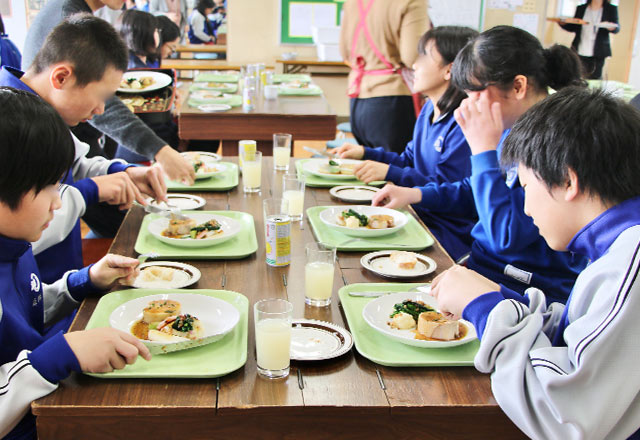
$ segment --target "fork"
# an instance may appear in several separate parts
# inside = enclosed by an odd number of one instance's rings
[[[155,259],[159,257],[159,254],[155,252],[150,252],[148,253],[147,253],[139,255],[137,259],[138,259],[139,263],[140,264],[144,263],[148,258]]]
[[[156,213],[167,217],[171,216],[173,218],[180,220],[186,220],[189,218],[183,214],[179,208],[174,208],[167,210],[156,206],[151,204],[147,204],[144,208],[146,213]]]
[[[333,159],[335,160],[336,158],[325,151],[321,151],[307,146],[303,146],[302,148],[307,151],[312,153],[321,155],[328,158]]]
[[[368,240],[360,238],[353,238],[342,242],[337,245],[337,247],[341,247],[355,242],[361,242],[367,244],[376,245],[380,245],[388,247],[390,246],[393,247],[412,247],[414,246],[409,244],[393,243],[385,243]]]

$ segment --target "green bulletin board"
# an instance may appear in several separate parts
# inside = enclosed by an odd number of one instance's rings
[[[281,0],[281,19],[280,42],[283,44],[313,44],[311,33],[311,26],[315,25],[320,26],[329,26],[327,25],[339,26],[342,8],[344,0]],[[332,8],[335,9],[335,13],[327,14]]]

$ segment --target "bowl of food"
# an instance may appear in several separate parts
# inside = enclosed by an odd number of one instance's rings
[[[242,227],[241,223],[231,218],[221,215],[206,213],[199,213],[189,212],[186,219],[180,219],[169,217],[160,217],[151,221],[148,226],[148,230],[156,239],[173,246],[189,248],[197,248],[218,245],[227,241],[233,238],[241,231]]]
[[[379,237],[395,233],[405,227],[408,221],[408,217],[402,212],[387,208],[357,205],[349,206],[337,206],[328,208],[320,212],[319,217],[323,223],[335,230],[349,236],[358,237]]]
[[[109,320],[111,327],[131,334],[141,340],[150,350],[152,354],[162,354],[197,347],[215,342],[221,339],[235,328],[240,319],[240,315],[237,309],[229,303],[220,299],[205,295],[180,293],[169,293],[145,296],[131,300],[117,307],[111,314]]]

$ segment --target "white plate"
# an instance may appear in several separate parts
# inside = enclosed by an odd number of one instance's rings
[[[328,163],[329,159],[327,158],[320,159],[310,159],[304,163],[303,168],[304,171],[317,176],[332,180],[353,180],[357,178],[352,174],[332,174],[327,172],[324,168]],[[335,162],[348,165],[361,163],[361,160],[345,159],[340,159]]]
[[[230,105],[224,104],[201,104],[203,105],[198,105],[198,109],[204,112],[221,112],[230,110],[232,108]]]
[[[121,305],[112,312],[109,319],[110,326],[130,334],[131,326],[143,317],[143,310],[152,300],[175,300],[181,304],[181,314],[190,314],[200,320],[204,328],[204,337],[193,341],[163,342],[142,341],[153,354],[161,354],[205,345],[221,339],[237,325],[240,315],[237,309],[229,303],[223,300],[204,295],[180,293],[166,293],[146,296],[134,299]]]
[[[326,209],[319,213],[319,217],[326,225],[346,235],[356,237],[378,237],[388,235],[398,231],[405,227],[408,221],[407,216],[402,212],[395,210],[381,207],[377,207],[357,205],[345,205],[343,206],[337,206]],[[349,228],[345,226],[341,226],[336,223],[339,213],[351,209],[361,214],[368,216],[375,215],[389,215],[393,217],[395,226],[393,228],[379,229],[367,229],[366,227],[354,228]]]
[[[169,211],[173,208],[177,208],[181,210],[194,210],[203,207],[207,202],[201,197],[190,194],[170,193],[167,194],[168,204],[163,202],[159,202],[152,198],[147,198],[147,203],[161,209]]]
[[[141,273],[135,281],[132,287],[139,288],[167,289],[171,288],[175,289],[189,286],[197,282],[201,277],[201,272],[196,268],[190,265],[184,263],[165,261],[154,261],[143,263],[138,267],[142,272],[146,267],[157,266],[165,268],[169,268],[174,270],[173,279],[169,281],[144,281],[142,273]]]
[[[222,92],[226,92],[235,88],[235,85],[228,83],[204,82],[194,82],[193,85],[201,89],[211,90],[216,91]]]
[[[345,186],[337,186],[330,189],[330,194],[341,201],[349,203],[370,203],[377,192],[381,190],[379,188],[368,186],[347,185]]]
[[[186,152],[179,153],[188,160],[191,160],[192,156],[196,154],[200,155],[200,157],[208,162],[217,162],[221,160],[222,156],[218,154],[213,152],[203,151],[190,151]]]
[[[236,236],[242,229],[242,224],[231,218],[224,216],[205,213],[184,213],[189,217],[195,220],[197,225],[202,224],[212,219],[216,220],[221,224],[223,232],[213,237],[204,239],[183,239],[171,238],[163,236],[161,232],[166,229],[169,223],[169,219],[165,217],[156,218],[149,223],[148,228],[149,232],[157,239],[163,242],[177,247],[194,248],[206,247],[220,244],[229,240]]]
[[[221,96],[223,94],[219,91],[215,90],[199,90],[191,92],[191,97],[192,97],[199,100],[206,100],[215,99]]]
[[[172,78],[168,75],[160,72],[152,71],[131,71],[129,72],[125,72],[123,76],[123,80],[131,79],[133,78],[138,79],[144,77],[151,77],[154,79],[154,83],[146,87],[140,89],[122,88],[122,87],[117,89],[118,92],[127,93],[138,93],[151,91],[160,89],[172,83]]]
[[[334,358],[342,355],[348,352],[351,348],[353,344],[353,339],[351,334],[345,329],[337,325],[328,322],[306,319],[294,319],[292,323],[291,350],[290,354],[292,360],[303,361],[321,360]]]
[[[414,268],[410,269],[406,269],[400,268],[390,260],[390,256],[393,251],[379,251],[366,254],[360,260],[361,264],[364,268],[381,276],[389,278],[400,279],[407,279],[425,276],[435,271],[437,267],[436,262],[432,259],[423,255],[411,252],[418,260]]]
[[[205,179],[219,175],[225,173],[227,170],[227,165],[221,163],[209,162],[206,157],[203,157],[203,161],[208,168],[212,169],[212,171],[205,172],[200,169],[195,174],[195,179],[198,180]]]
[[[391,320],[390,315],[394,309],[394,305],[408,299],[415,301],[422,301],[426,304],[438,310],[438,303],[433,297],[425,293],[419,292],[401,292],[399,293],[385,295],[375,299],[366,304],[363,310],[362,315],[365,321],[375,330],[397,341],[407,345],[424,348],[445,348],[465,344],[477,339],[476,331],[471,323],[464,320],[460,320],[467,328],[467,333],[464,338],[458,340],[448,341],[436,341],[415,339],[415,333],[411,330],[402,330],[392,329],[388,324]]]

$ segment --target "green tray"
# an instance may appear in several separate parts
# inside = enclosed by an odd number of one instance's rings
[[[229,105],[232,107],[236,107],[242,105],[242,98],[238,95],[232,95],[227,97],[224,96],[215,98],[207,99],[198,99],[190,96],[188,100],[188,105],[192,107],[197,107],[201,105],[212,104],[224,104]]]
[[[211,378],[225,375],[243,366],[246,362],[247,356],[248,326],[248,312],[249,300],[243,295],[235,292],[223,290],[196,290],[179,289],[170,291],[172,295],[178,295],[182,293],[199,294],[217,298],[229,302],[240,312],[240,319],[236,327],[221,340],[204,346],[155,356],[148,362],[139,357],[134,365],[127,365],[124,369],[102,374],[88,374],[94,377],[108,379],[131,378]],[[135,298],[162,293],[167,293],[167,290],[151,289],[132,289],[113,292],[102,297],[98,303],[87,325],[87,329],[109,326],[109,316],[120,305]]]
[[[157,240],[148,230],[149,222],[160,216],[156,214],[149,214],[144,217],[134,248],[140,254],[155,252],[162,258],[185,259],[203,259],[207,260],[222,259],[242,259],[256,252],[258,246],[253,217],[247,213],[231,211],[182,211],[188,216],[189,212],[215,214],[229,217],[242,223],[242,229],[237,236],[221,244],[202,248],[181,248]]]
[[[350,185],[358,185],[362,186],[367,184],[355,178],[346,180],[338,180],[328,179],[309,173],[304,172],[303,168],[304,164],[311,159],[298,159],[295,163],[297,174],[299,177],[303,175],[305,176],[305,185],[312,187],[322,187],[329,188],[337,186]],[[375,181],[368,184],[372,186],[380,186],[384,185],[385,181]]]
[[[466,344],[447,348],[423,348],[410,346],[393,340],[378,332],[368,325],[362,316],[362,312],[366,304],[375,298],[351,297],[347,292],[362,291],[407,291],[413,287],[424,284],[372,283],[350,284],[340,289],[338,294],[357,350],[363,356],[375,363],[391,367],[446,366],[472,366],[475,355],[479,347],[479,341],[473,341]]]
[[[279,89],[278,94],[285,96],[318,96],[323,94],[322,88],[317,87],[311,88],[293,88],[289,89],[289,88],[285,89],[283,88]]]
[[[219,162],[226,165],[230,169],[218,176],[211,177],[207,179],[202,179],[196,180],[194,184],[189,186],[178,182],[172,181],[167,179],[166,182],[168,191],[191,192],[218,191],[226,191],[236,187],[239,181],[237,164],[229,162]]]
[[[195,84],[192,84],[189,89],[189,91],[205,90],[210,91],[218,91],[222,93],[234,93],[238,90],[238,86],[237,84],[229,83],[225,83],[226,88],[218,88],[214,89],[205,87],[201,87]]]
[[[303,83],[307,83],[311,82],[311,77],[307,74],[273,74],[273,84],[284,83],[294,81],[298,81]]]
[[[235,72],[231,74],[227,74],[213,73],[209,72],[207,73],[200,73],[195,77],[194,82],[210,82],[233,83],[237,83],[240,78],[239,73]]]
[[[319,242],[327,246],[336,248],[340,251],[371,251],[396,249],[409,250],[421,250],[434,244],[434,240],[424,227],[417,222],[415,218],[406,212],[409,221],[404,228],[387,236],[366,238],[362,238],[363,241],[354,241],[344,244],[340,244],[352,240],[360,239],[346,235],[327,226],[319,217],[320,212],[331,207],[327,206],[318,206],[307,209],[306,213],[309,221]]]

